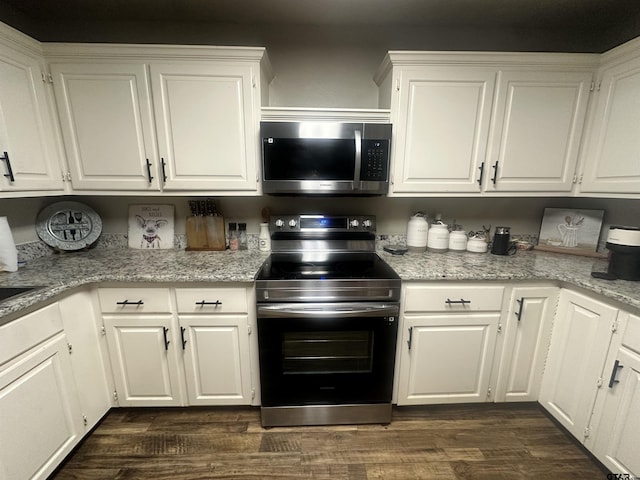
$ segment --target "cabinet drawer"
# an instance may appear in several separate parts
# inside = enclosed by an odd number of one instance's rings
[[[102,288],[98,290],[101,309],[102,313],[171,313],[170,298],[169,288]]]
[[[215,313],[248,313],[246,288],[186,288],[184,289],[176,289],[177,305],[179,313],[204,313],[208,314]]]
[[[623,345],[639,353],[640,353],[640,317],[635,315],[629,315],[627,326],[626,326],[622,342]]]
[[[431,312],[496,311],[501,310],[504,287],[498,286],[444,285],[440,286],[422,285],[414,285],[408,284],[405,288],[403,311],[408,312]]]

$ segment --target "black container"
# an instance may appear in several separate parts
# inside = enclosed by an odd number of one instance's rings
[[[491,249],[491,253],[497,255],[508,255],[510,252],[510,227],[498,226],[500,227],[496,227],[494,235]]]
[[[627,246],[615,244],[607,242],[606,246],[610,251],[608,269],[609,274],[618,279],[636,281],[640,281],[640,246]]]

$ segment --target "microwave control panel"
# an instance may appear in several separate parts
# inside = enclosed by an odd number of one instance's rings
[[[389,155],[389,140],[380,140],[362,139],[362,161],[360,181],[386,181],[388,177]]]

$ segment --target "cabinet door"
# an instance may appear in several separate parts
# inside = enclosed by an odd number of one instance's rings
[[[61,166],[54,134],[53,119],[48,104],[40,67],[35,59],[0,46],[0,155],[4,158],[0,162],[0,191],[62,191],[63,187]]]
[[[394,124],[395,139],[393,157],[394,166],[393,193],[470,192],[480,192],[479,168],[485,157],[496,72],[492,69],[452,67],[448,68],[401,69],[399,80],[398,112]]]
[[[180,347],[178,342],[174,341],[175,336],[172,327],[172,316],[150,316],[140,317],[124,316],[105,316],[103,319],[106,331],[116,388],[118,393],[118,401],[121,406],[165,406],[182,405],[182,396],[177,365],[178,360],[177,351]]]
[[[0,443],[0,479],[46,479],[49,475],[71,450],[81,437],[82,428],[82,417],[76,394],[67,347],[66,337],[61,333],[51,339],[27,352],[22,358],[0,373],[0,410],[1,414]]]
[[[61,299],[59,303],[60,313],[70,347],[70,359],[75,381],[79,388],[78,395],[85,420],[85,430],[92,429],[111,407],[112,401],[112,391],[109,387],[105,366],[109,363],[106,354],[106,339],[98,333],[97,313],[94,309],[93,302],[93,296],[88,292],[77,292],[65,298]]]
[[[258,155],[258,118],[255,90],[252,85],[254,74],[250,65],[218,62],[214,64],[151,64],[151,73],[159,148],[163,164],[164,190],[209,190],[252,191],[257,190],[256,166]]]
[[[598,382],[602,372],[612,334],[612,328],[617,316],[617,310],[608,305],[571,291],[562,290],[554,323],[550,348],[540,394],[540,403],[566,428],[580,441],[584,441],[596,395]]]
[[[500,314],[484,314],[437,315],[415,317],[405,316],[402,349],[400,360],[398,405],[449,403],[487,402],[492,363]]]
[[[568,192],[572,190],[574,173],[584,124],[592,73],[561,72],[501,71],[498,76],[492,128],[483,184],[486,191],[505,192]]]
[[[524,287],[513,289],[505,323],[504,340],[497,378],[496,401],[537,401],[545,363],[551,336],[552,323],[558,296],[558,289],[551,287]]]
[[[73,187],[78,190],[159,191],[153,121],[147,72],[145,64],[87,63],[74,64],[55,63],[50,66],[54,79],[54,89]]]
[[[640,190],[640,138],[637,128],[640,122],[640,58],[633,61],[607,69],[603,73],[600,90],[597,97],[593,114],[593,122],[586,147],[586,159],[580,192],[621,193],[638,194]]]
[[[248,323],[247,315],[202,315],[198,316],[180,316],[181,327],[188,400],[190,405],[216,405],[251,404],[251,389]]]
[[[606,397],[602,417],[598,427],[594,452],[607,468],[616,473],[626,473],[640,477],[640,457],[637,452],[640,444],[640,355],[621,346],[607,366],[604,389]]]

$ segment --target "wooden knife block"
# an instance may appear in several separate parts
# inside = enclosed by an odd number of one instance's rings
[[[207,250],[214,251],[223,251],[226,247],[225,237],[224,220],[222,216],[190,216],[186,218],[187,251]]]

